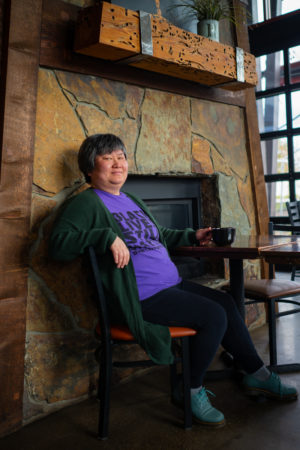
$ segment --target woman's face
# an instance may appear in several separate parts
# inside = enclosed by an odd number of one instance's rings
[[[88,174],[91,178],[91,186],[95,188],[100,189],[113,194],[119,195],[121,188],[125,182],[127,178],[128,172],[128,163],[122,150],[116,149],[112,153],[99,156],[96,157],[95,162],[95,166],[92,172]]]

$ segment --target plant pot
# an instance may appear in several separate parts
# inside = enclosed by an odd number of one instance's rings
[[[206,37],[219,42],[219,21],[215,20],[211,20],[205,19],[206,20],[202,20],[197,23],[197,30],[198,34]]]

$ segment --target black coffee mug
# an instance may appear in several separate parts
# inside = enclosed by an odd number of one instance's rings
[[[225,227],[221,228],[212,228],[212,238],[214,243],[219,246],[229,245],[234,242],[235,237],[236,229],[232,227]]]

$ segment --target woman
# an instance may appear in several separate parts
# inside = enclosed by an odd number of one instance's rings
[[[89,137],[82,143],[78,157],[79,166],[91,188],[70,199],[66,204],[54,227],[50,241],[51,256],[55,259],[70,260],[84,253],[85,249],[91,245],[95,247],[102,271],[104,288],[109,294],[111,316],[115,322],[127,324],[134,336],[155,362],[168,365],[174,359],[170,347],[169,325],[190,327],[197,330],[197,334],[191,338],[191,402],[193,415],[200,423],[212,426],[222,426],[225,422],[224,415],[210,404],[205,387],[202,385],[204,376],[220,344],[229,352],[245,372],[242,385],[252,394],[262,393],[269,397],[281,399],[297,399],[297,392],[295,388],[283,385],[279,377],[268,370],[254,348],[251,338],[231,296],[225,293],[182,280],[167,251],[180,245],[207,244],[211,239],[211,228],[178,230],[167,229],[158,224],[144,203],[132,195],[121,191],[128,174],[128,166],[125,146],[119,138],[111,134],[98,134]]]

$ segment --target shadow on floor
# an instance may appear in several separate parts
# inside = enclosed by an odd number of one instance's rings
[[[182,427],[184,413],[170,402],[169,389],[169,375],[168,368],[157,367],[153,369],[145,375],[118,386],[112,391],[109,440],[99,442],[96,438],[98,403],[94,398],[62,410],[27,426],[15,433],[0,440],[0,450],[93,450],[100,449],[145,450],[149,449],[196,450],[202,449],[217,450],[252,450],[256,449],[273,450],[293,450],[300,447],[300,401],[286,402],[267,401],[259,403],[247,397],[233,379],[206,382],[206,387],[216,394],[216,398],[212,398],[212,403],[225,414],[227,425],[221,429],[208,429],[195,424],[191,431],[185,431]],[[300,361],[300,314],[280,318],[277,325],[278,337],[279,362],[287,362]],[[268,365],[267,325],[251,332],[256,347],[264,360]],[[281,375],[284,381],[294,386],[300,391],[300,373]]]

